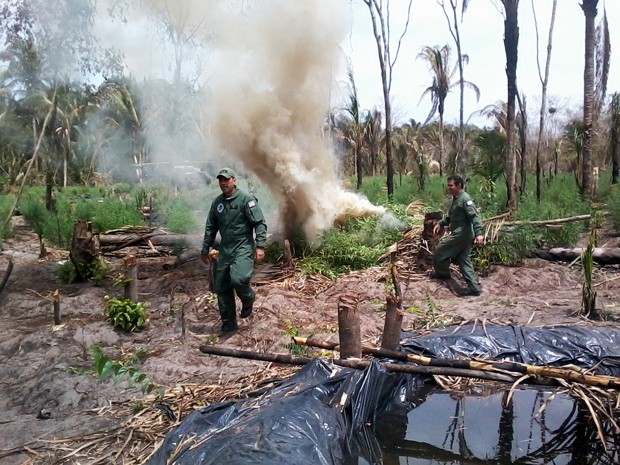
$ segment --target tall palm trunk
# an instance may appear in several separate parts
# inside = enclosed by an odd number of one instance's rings
[[[518,56],[519,29],[518,24],[518,10],[519,0],[502,0],[506,15],[504,23],[505,30],[504,35],[504,43],[506,55],[507,93],[508,91],[507,107],[506,130],[506,167],[507,199],[507,208],[511,211],[515,210],[517,201],[516,194],[517,190],[516,181],[516,173],[517,169],[515,147],[515,119],[516,107],[515,103],[517,92],[516,75]]]
[[[592,185],[591,179],[592,163],[591,164],[594,109],[594,93],[595,71],[594,61],[595,57],[595,20],[597,13],[597,8],[598,0],[583,0],[581,5],[585,18],[585,50],[584,57],[585,61],[584,72],[584,96],[583,125],[584,132],[582,162],[582,177],[581,192],[584,198],[590,198]]]
[[[458,21],[456,9],[456,4],[453,4],[454,30],[453,37],[455,41],[457,52],[459,75],[460,80],[459,84],[460,94],[459,119],[459,131],[457,143],[456,168],[462,177],[466,179],[467,163],[466,156],[464,151],[465,141],[464,110],[464,88],[465,82],[464,78],[463,61],[464,57],[462,55],[460,34],[458,26],[459,21]]]
[[[445,148],[444,143],[444,126],[443,109],[440,109],[439,114],[439,173],[440,177],[443,177],[443,165]]]
[[[610,107],[611,121],[611,131],[609,148],[612,162],[612,175],[611,184],[618,184],[620,173],[620,93],[616,92],[612,96]]]

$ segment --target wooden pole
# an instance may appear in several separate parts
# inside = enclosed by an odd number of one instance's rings
[[[360,321],[358,311],[358,300],[357,296],[349,294],[340,296],[338,304],[338,317],[340,349],[340,359],[355,358],[362,358]]]
[[[453,368],[500,372],[504,373],[537,376],[562,379],[588,385],[612,389],[620,389],[620,378],[602,375],[587,375],[571,368],[526,365],[514,362],[483,361],[460,359],[443,359],[403,353],[384,349],[362,347],[362,353],[375,356],[415,363],[426,366],[449,367]],[[294,337],[293,342],[298,345],[306,345],[331,350],[337,350],[338,344],[298,337]]]
[[[213,293],[215,293],[215,280],[217,268],[217,259],[210,259],[209,264],[208,277],[209,291]]]
[[[56,289],[52,296],[53,306],[53,311],[54,325],[60,325],[61,323],[61,317],[60,302],[59,291],[57,290]]]
[[[464,369],[410,365],[390,363],[377,363],[389,371],[416,374],[433,375],[456,376],[494,380],[494,381],[515,382],[517,378],[504,374]],[[211,345],[201,345],[200,351],[206,354],[232,357],[262,361],[296,365],[304,365],[317,359],[306,357],[301,357],[283,354],[260,353]],[[368,367],[371,362],[364,360],[355,360],[327,359],[326,361],[335,365],[356,369],[364,369]]]
[[[138,302],[138,269],[137,260],[136,256],[131,255],[124,259],[125,275],[127,279],[124,288],[124,298],[133,302]]]

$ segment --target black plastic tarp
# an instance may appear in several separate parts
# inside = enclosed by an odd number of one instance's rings
[[[202,465],[215,464],[264,465],[268,464],[333,465],[359,463],[380,464],[384,453],[380,441],[383,425],[406,420],[407,413],[424,402],[433,385],[428,377],[388,372],[375,362],[364,371],[343,368],[316,359],[276,387],[257,398],[212,405],[194,412],[167,436],[163,444],[146,463],[150,465]],[[558,366],[569,364],[585,367],[594,367],[594,372],[619,376],[620,366],[615,365],[620,359],[620,330],[613,328],[564,327],[532,328],[478,324],[447,328],[425,337],[404,334],[402,350],[445,358],[467,357]]]

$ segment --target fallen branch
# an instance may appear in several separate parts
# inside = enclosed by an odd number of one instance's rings
[[[379,365],[392,372],[398,372],[416,374],[451,376],[485,379],[494,381],[515,382],[517,377],[512,376],[500,373],[493,373],[468,369],[450,368],[388,363],[381,362]],[[211,345],[201,345],[200,351],[206,354],[232,357],[262,361],[296,365],[305,365],[317,359],[309,357],[304,357],[281,354],[260,353],[236,349],[232,349]],[[356,369],[365,369],[372,363],[369,361],[348,359],[344,360],[338,359],[326,359],[326,361],[335,365]]]
[[[567,223],[581,221],[585,221],[591,219],[591,215],[587,214],[588,215],[581,215],[570,217],[557,219],[541,220],[535,220],[507,221],[503,223],[504,226],[527,225],[541,226],[548,225],[554,225]]]
[[[566,261],[570,262],[581,257],[586,248],[552,248],[547,250],[538,249],[533,251],[533,254],[537,257],[552,261]],[[596,263],[603,264],[620,264],[620,248],[595,248],[593,251],[593,259]]]
[[[620,389],[620,378],[601,375],[590,375],[584,374],[571,368],[564,368],[528,365],[514,362],[504,362],[446,359],[435,358],[381,349],[362,347],[362,353],[375,356],[416,363],[430,367],[444,367],[496,372],[512,375],[515,373],[567,380],[582,384],[612,389]],[[293,340],[296,345],[304,345],[331,350],[337,350],[338,344],[294,336]]]

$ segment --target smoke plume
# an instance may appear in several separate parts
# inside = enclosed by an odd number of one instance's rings
[[[342,65],[342,54],[339,45],[345,38],[350,26],[350,15],[345,1],[320,0],[305,2],[285,0],[264,0],[253,4],[249,10],[219,22],[211,45],[216,51],[211,62],[212,72],[209,83],[211,93],[208,126],[216,146],[242,162],[246,169],[258,176],[280,202],[282,221],[288,230],[301,227],[306,237],[312,241],[337,221],[353,216],[373,215],[383,211],[358,195],[344,190],[337,176],[337,161],[322,130],[329,107],[333,79]]]

